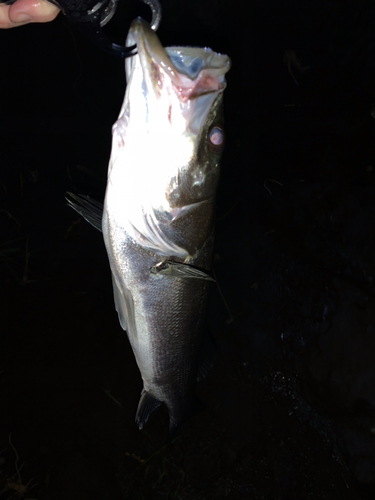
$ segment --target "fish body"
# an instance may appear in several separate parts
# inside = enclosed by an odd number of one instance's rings
[[[127,46],[137,45],[137,55],[125,61],[127,84],[124,102],[117,121],[113,127],[113,137],[102,223],[102,229],[111,268],[115,303],[121,326],[127,332],[143,381],[143,389],[135,420],[142,429],[150,413],[163,402],[168,408],[171,433],[182,422],[195,398],[195,388],[199,366],[199,355],[203,340],[205,315],[209,291],[214,234],[214,208],[221,153],[224,139],[222,124],[222,101],[226,73],[230,66],[230,58],[207,49],[183,47],[163,48],[157,36],[140,17],[132,23],[127,40]]]

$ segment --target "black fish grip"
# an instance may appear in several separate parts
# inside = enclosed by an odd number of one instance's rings
[[[118,0],[47,0],[61,9],[63,13],[77,29],[89,38],[93,43],[101,48],[106,52],[115,56],[125,58],[136,54],[136,46],[128,47],[122,46],[111,42],[104,34],[101,28],[110,21],[116,10]],[[156,32],[161,20],[161,8],[159,0],[141,0],[151,8],[152,12],[152,21],[151,26]],[[0,3],[12,4],[17,0],[0,0]]]

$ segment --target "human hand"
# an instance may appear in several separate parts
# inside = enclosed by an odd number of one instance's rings
[[[16,27],[30,23],[39,23],[53,21],[60,11],[58,7],[51,3],[45,0],[18,0],[10,6],[0,2],[0,29],[6,29]]]

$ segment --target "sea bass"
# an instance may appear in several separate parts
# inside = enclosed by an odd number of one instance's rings
[[[141,429],[152,411],[164,402],[168,410],[170,435],[187,415],[195,398],[195,387],[199,369],[200,350],[205,332],[204,322],[210,284],[210,274],[213,245],[215,195],[219,178],[219,165],[224,142],[222,118],[222,97],[226,86],[225,73],[230,69],[230,59],[207,48],[175,47],[163,48],[156,34],[145,21],[139,18],[132,22],[127,39],[127,46],[136,45],[137,55],[125,61],[127,85],[124,101],[117,121],[113,127],[113,138],[102,222],[102,230],[111,268],[115,303],[121,326],[127,332],[143,381],[143,388],[135,419]]]

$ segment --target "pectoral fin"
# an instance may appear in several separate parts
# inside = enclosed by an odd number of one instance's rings
[[[202,279],[208,281],[216,282],[211,276],[204,271],[197,268],[184,263],[175,262],[173,261],[165,260],[158,263],[151,268],[150,271],[152,274],[156,274],[176,277],[179,278],[189,278]]]

